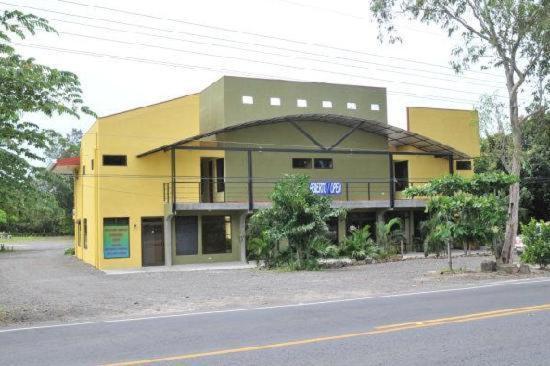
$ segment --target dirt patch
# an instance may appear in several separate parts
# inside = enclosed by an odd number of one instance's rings
[[[446,267],[446,259],[414,259],[398,262],[353,266],[339,269],[309,272],[286,272],[252,269],[223,271],[165,272],[107,275],[63,253],[70,244],[69,240],[62,238],[49,238],[42,241],[35,240],[18,250],[0,255],[0,321],[3,326],[25,325],[46,322],[63,322],[81,320],[118,318],[122,317],[152,315],[163,313],[195,311],[285,304],[413,291],[422,291],[480,284],[499,280],[540,276],[550,276],[550,272],[538,272],[528,275],[506,275],[495,273],[461,273],[453,275],[440,275],[440,271]],[[453,260],[455,267],[478,270],[483,257],[459,257]]]

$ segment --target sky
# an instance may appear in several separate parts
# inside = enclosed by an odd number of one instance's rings
[[[40,34],[15,43],[18,52],[43,64],[76,73],[81,81],[86,104],[100,116],[107,115],[200,91],[224,75],[340,83],[385,87],[388,93],[388,119],[390,124],[406,128],[406,106],[426,106],[472,110],[482,94],[505,94],[503,73],[497,70],[482,71],[475,69],[456,76],[449,63],[452,48],[458,40],[448,38],[445,33],[436,27],[403,21],[397,25],[404,39],[402,44],[381,43],[377,38],[378,28],[368,9],[369,1],[355,0],[262,0],[202,1],[72,0],[0,0],[0,9],[17,9],[44,17],[57,29],[57,34]],[[64,117],[45,118],[32,116],[40,126],[64,133],[73,128],[87,130],[94,121],[90,116],[79,119]]]

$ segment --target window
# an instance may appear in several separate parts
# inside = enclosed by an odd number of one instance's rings
[[[103,225],[103,245],[104,257],[105,259],[124,258],[130,258],[129,237],[129,217],[124,218],[104,218]]]
[[[127,164],[127,159],[126,155],[103,155],[103,165],[106,166],[126,166]]]
[[[216,159],[216,188],[217,192],[224,192],[225,188],[224,175],[224,158],[218,158],[220,159]]]
[[[314,168],[317,169],[332,169],[333,167],[333,159],[331,158],[315,158],[314,161]]]
[[[176,255],[198,255],[198,216],[175,216],[175,229],[176,251]]]
[[[251,96],[242,96],[242,104],[253,104],[253,97]]]
[[[322,101],[322,107],[325,108],[332,108],[332,106],[333,106],[331,101]]]
[[[91,169],[93,172],[94,168],[94,159],[91,159]]]
[[[202,216],[201,220],[202,222],[202,254],[216,254],[231,253],[232,249],[231,236],[231,221],[230,216]]]
[[[297,107],[303,108],[307,107],[307,100],[303,99],[297,99]]]
[[[310,158],[293,158],[292,161],[292,167],[295,169],[311,169],[312,167],[312,159]]]
[[[83,220],[83,245],[84,249],[87,249],[87,220],[85,217]]]
[[[81,245],[81,222],[79,219],[77,222],[77,246],[80,247]]]
[[[82,175],[85,176],[86,172],[84,164],[82,167]]]
[[[370,105],[371,110],[375,111],[379,111],[380,109],[380,105],[378,104],[371,104],[371,107]]]
[[[408,185],[408,161],[396,161],[398,162],[394,162],[394,167],[395,187],[395,191],[403,191]]]
[[[472,169],[471,162],[472,161],[466,160],[462,161],[456,161],[456,169],[459,170],[470,170]]]
[[[357,107],[356,103],[351,102],[347,102],[347,109],[354,110],[358,109],[357,108]]]
[[[280,106],[281,104],[281,99],[278,97],[271,97],[270,100],[270,104],[273,106]]]

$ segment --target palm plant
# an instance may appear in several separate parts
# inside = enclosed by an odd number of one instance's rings
[[[397,217],[390,219],[387,223],[381,222],[376,222],[376,243],[379,248],[385,252],[388,253],[392,252],[392,247],[395,247],[400,241],[404,239],[404,235],[402,229],[402,220]]]

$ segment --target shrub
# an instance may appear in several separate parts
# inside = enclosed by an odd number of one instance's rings
[[[64,254],[67,255],[75,255],[75,251],[74,247],[70,247],[70,248],[65,249]]]
[[[358,260],[362,260],[373,256],[375,252],[375,245],[374,241],[370,237],[370,227],[367,225],[362,228],[358,229],[353,229],[350,234],[342,243],[339,249],[340,256],[345,256],[354,259]]]
[[[334,250],[330,248],[327,241],[328,233],[327,220],[343,215],[345,211],[331,208],[331,198],[313,194],[309,187],[309,178],[304,175],[287,175],[277,183],[271,195],[272,207],[261,210],[254,214],[249,222],[248,235],[252,256],[264,261],[268,267],[287,265],[291,269],[311,269],[317,266],[316,258],[321,256],[332,255]],[[288,248],[284,254],[279,250],[278,245],[283,240],[288,241]]]
[[[542,220],[538,222],[533,217],[527,225],[521,225],[522,233],[522,238],[525,249],[521,256],[521,258],[524,262],[532,264],[537,264],[542,268],[546,267],[550,262],[550,223],[546,223]]]
[[[387,253],[393,252],[397,252],[395,249],[398,245],[400,241],[404,239],[404,235],[401,229],[402,225],[401,219],[397,217],[390,219],[387,223],[379,222],[376,223],[376,243],[380,250]]]

